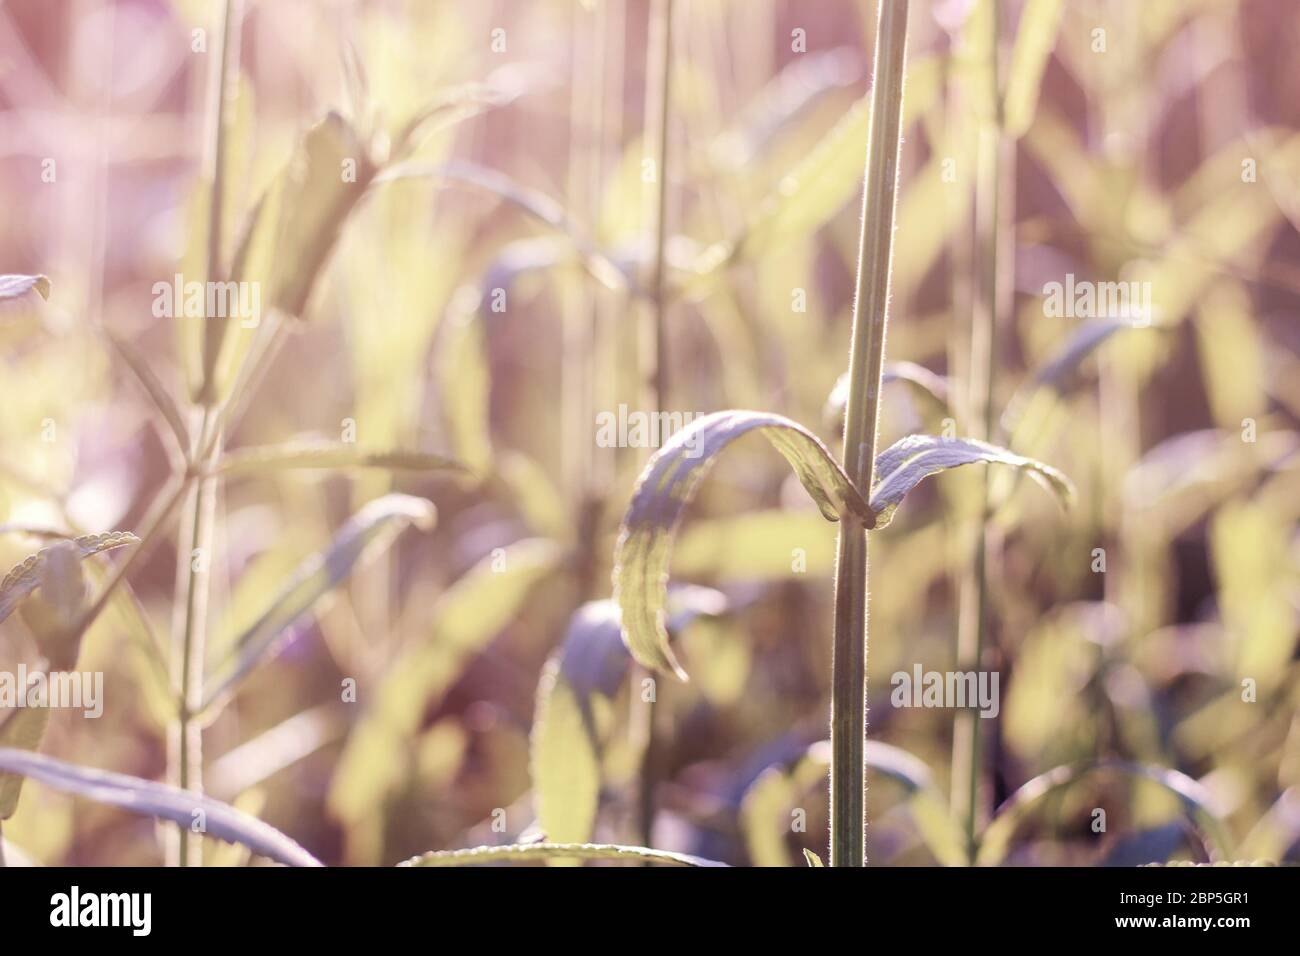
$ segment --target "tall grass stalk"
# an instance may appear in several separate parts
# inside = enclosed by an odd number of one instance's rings
[[[995,396],[999,318],[1007,318],[1012,304],[1013,278],[1007,273],[1013,261],[1011,210],[1014,167],[1014,142],[1003,132],[1001,83],[999,77],[1000,0],[991,0],[984,39],[989,59],[984,75],[988,88],[975,94],[987,99],[977,136],[973,230],[972,283],[968,408],[970,429],[984,440],[998,440]],[[960,588],[956,669],[965,672],[978,671],[983,663],[991,628],[989,557],[998,548],[989,529],[991,472],[986,469],[980,476],[980,498],[971,559]],[[953,806],[959,808],[969,861],[975,858],[982,815],[982,726],[977,710],[959,710],[954,721]]]
[[[664,410],[668,402],[668,359],[666,267],[669,137],[672,104],[673,0],[654,0],[649,16],[645,120],[647,151],[652,151],[654,167],[654,191],[651,206],[652,244],[649,287],[650,307],[638,352],[643,383],[643,408],[652,415]],[[663,690],[655,680],[656,693],[648,700],[642,701],[639,694],[634,695],[632,733],[641,755],[638,777],[637,815],[641,844],[651,846],[656,811],[655,792],[661,773],[663,743],[657,697]],[[644,686],[642,679],[637,680],[633,689]],[[638,674],[643,680],[648,674]]]
[[[211,560],[212,525],[215,509],[216,479],[205,475],[221,450],[221,416],[215,412],[216,394],[214,381],[219,337],[214,334],[217,317],[208,316],[204,334],[203,379],[198,399],[198,426],[191,456],[197,468],[184,519],[183,547],[178,554],[177,613],[180,623],[172,648],[173,678],[180,689],[176,723],[170,738],[169,761],[174,782],[183,789],[202,793],[202,729],[194,717],[202,709]],[[240,17],[240,0],[225,0],[222,8],[220,46],[215,69],[209,163],[211,181],[208,225],[207,280],[218,281],[225,279],[222,249],[226,175],[226,150],[232,88],[238,69]],[[202,840],[183,825],[179,827],[173,863],[184,867],[202,864]]]
[[[850,391],[847,406],[843,461],[850,477],[865,494],[873,482],[882,369],[885,345],[900,142],[908,0],[881,0],[878,12],[870,135],[868,140],[850,364]],[[867,530],[861,520],[845,515],[840,524],[837,551],[833,653],[831,740],[831,866],[865,866],[865,767],[868,564]]]

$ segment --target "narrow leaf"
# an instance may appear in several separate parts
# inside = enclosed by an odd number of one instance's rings
[[[1063,0],[1028,0],[1023,10],[1015,42],[1004,101],[1003,125],[1007,134],[1018,138],[1030,127],[1035,113],[1043,75],[1055,41],[1064,6]]]
[[[297,569],[268,608],[247,631],[238,638],[205,703],[206,708],[231,690],[251,670],[278,652],[293,625],[369,556],[388,546],[400,531],[410,523],[424,530],[432,527],[436,514],[433,504],[424,499],[400,494],[391,494],[368,503],[341,528],[328,549],[308,557]]]
[[[727,864],[685,854],[640,847],[605,844],[580,844],[536,843],[496,846],[486,846],[459,850],[430,852],[398,864],[404,867],[433,867],[479,865],[494,863],[529,863],[557,859],[574,859],[586,861],[613,860],[637,863],[653,863],[691,867],[723,867]]]
[[[29,556],[12,568],[0,583],[0,621],[6,619],[13,611],[41,582],[42,571],[51,548],[58,547],[62,541]],[[77,550],[77,557],[82,559],[101,552],[137,543],[139,539],[134,534],[118,531],[99,534],[90,534],[71,539]]]
[[[132,372],[167,424],[176,440],[182,455],[188,454],[190,447],[188,431],[176,402],[141,353],[130,343],[111,332],[105,332],[106,336],[114,349]]]
[[[1006,449],[973,439],[949,439],[927,435],[912,435],[901,439],[876,458],[876,473],[879,477],[871,494],[871,507],[876,513],[875,529],[887,525],[904,496],[926,477],[948,469],[979,462],[1006,464],[1025,471],[1056,494],[1063,503],[1068,504],[1074,499],[1074,489],[1068,478],[1056,469],[1039,461],[1014,454]]]
[[[734,439],[757,430],[784,456],[825,517],[833,521],[845,514],[854,514],[870,525],[871,512],[845,473],[818,438],[797,423],[777,415],[743,411],[727,411],[703,416],[676,433],[646,464],[623,520],[615,556],[614,597],[621,608],[623,635],[634,657],[648,668],[673,671],[684,681],[686,676],[669,647],[664,615],[669,563],[673,544],[685,511],[718,454]]]
[[[0,770],[21,775],[47,786],[140,815],[174,822],[187,827],[193,825],[197,812],[202,812],[206,835],[247,846],[255,853],[289,866],[319,866],[323,865],[292,839],[265,823],[243,813],[228,805],[192,792],[126,775],[76,766],[48,757],[10,748],[0,748]]]
[[[279,445],[252,447],[235,450],[225,455],[217,467],[216,472],[229,477],[295,469],[333,470],[374,468],[395,471],[443,471],[468,472],[466,466],[451,458],[429,452],[399,449],[385,450],[368,450],[349,443],[309,440],[298,440]]]
[[[803,851],[804,857],[809,867],[824,867],[824,864],[819,856],[806,848]]]

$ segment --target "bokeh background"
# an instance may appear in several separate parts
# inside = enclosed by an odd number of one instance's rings
[[[654,845],[738,863],[793,866],[826,847],[825,762],[834,535],[767,444],[749,438],[722,457],[692,507],[673,563],[674,580],[717,588],[722,605],[676,635],[691,683],[659,678],[648,760],[638,672],[602,684],[592,698],[598,750],[574,736],[529,759],[540,682],[580,603],[607,598],[615,536],[646,450],[598,445],[595,415],[643,404],[645,298],[656,223],[651,5],[640,0],[451,2],[245,0],[226,160],[225,249],[327,110],[376,151],[431,103],[445,102],[402,160],[423,174],[372,185],[347,213],[335,250],[224,443],[233,450],[306,436],[447,453],[472,466],[472,477],[404,471],[251,471],[222,480],[216,494],[207,654],[214,671],[294,570],[367,502],[397,491],[436,503],[437,527],[404,531],[303,616],[204,728],[204,786],[336,864],[390,864],[425,850],[561,836],[639,843],[648,793]],[[1221,824],[1230,858],[1296,859],[1300,851],[1300,534],[1300,322],[1300,8],[1286,0],[1066,0],[1024,135],[1004,137],[994,405],[1033,395],[1010,444],[1069,473],[1080,492],[1068,513],[1030,483],[1003,482],[989,528],[991,625],[984,666],[1001,674],[1001,713],[983,726],[981,815],[1051,768],[1103,760],[1176,770],[1198,783],[1190,804],[1143,777],[1103,769],[1024,807],[1007,836],[1005,862],[1092,864],[1207,858],[1206,812]],[[0,272],[49,275],[51,299],[0,313],[0,551],[6,567],[42,545],[29,531],[136,530],[176,475],[166,424],[102,332],[129,341],[184,408],[198,392],[200,320],[155,318],[153,283],[203,274],[219,2],[8,0],[0,5]],[[807,425],[838,451],[838,422],[827,398],[847,365],[875,4],[848,0],[676,0],[666,171],[667,409],[696,413],[739,407],[779,412]],[[969,434],[970,340],[981,248],[975,206],[982,69],[971,1],[914,0],[888,355],[947,377],[948,409],[901,381],[886,388],[882,440],[946,426]],[[953,710],[891,707],[891,673],[952,669],[984,478],[969,468],[924,484],[871,544],[870,740],[906,750],[911,760],[870,778],[868,852],[872,864],[952,863]],[[103,719],[56,712],[41,750],[74,763],[166,780],[170,702],[149,642],[170,643],[184,548],[173,516],[84,642],[79,667],[106,675]],[[161,825],[31,784],[4,832],[12,848],[41,864],[161,864]],[[1148,281],[1157,310],[1152,327],[1120,330],[1041,389],[1033,377],[1071,342],[1083,321],[1044,313],[1044,286],[1065,278]],[[255,253],[270,284],[301,264],[303,236],[278,234]],[[0,624],[0,661],[34,660],[40,649],[17,614]],[[1000,69],[1009,69],[1025,2],[1002,3]],[[248,863],[241,850],[210,842],[207,863]],[[548,774],[550,827],[536,818],[538,774]]]

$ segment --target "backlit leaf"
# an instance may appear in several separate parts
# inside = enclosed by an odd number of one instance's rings
[[[218,801],[181,789],[126,775],[76,766],[48,757],[9,748],[0,748],[0,770],[21,775],[55,789],[141,815],[174,822],[189,828],[194,823],[197,811],[203,814],[205,835],[246,846],[259,855],[290,866],[322,866],[320,862],[293,840],[267,824]]]
[[[754,430],[764,435],[785,458],[828,521],[850,512],[870,524],[871,514],[860,494],[820,440],[800,425],[780,416],[754,412],[732,411],[704,415],[676,433],[647,463],[624,517],[615,555],[614,596],[620,607],[624,637],[634,657],[645,666],[658,670],[669,670],[686,679],[669,646],[664,617],[668,567],[674,540],[686,509],[718,454],[733,440]]]

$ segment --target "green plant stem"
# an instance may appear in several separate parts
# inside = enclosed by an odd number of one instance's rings
[[[878,13],[871,125],[867,151],[856,294],[850,362],[850,384],[844,442],[844,464],[851,479],[865,495],[873,483],[881,377],[885,344],[900,143],[908,5],[907,0],[881,0]],[[865,866],[865,767],[868,564],[867,529],[859,519],[843,516],[838,534],[833,649],[830,797],[831,801],[831,866]]]
[[[999,0],[990,0],[987,44],[987,89],[975,93],[987,98],[986,116],[977,133],[974,218],[973,287],[970,342],[970,426],[981,439],[994,440],[999,426],[995,400],[999,318],[1010,310],[1011,277],[1002,274],[1012,265],[1010,205],[1014,144],[1003,131],[998,57],[1001,12]],[[988,528],[991,515],[991,473],[986,470],[980,478],[980,501],[969,568],[960,587],[956,669],[973,673],[983,666],[992,626],[989,571],[991,554],[998,548]],[[976,709],[959,710],[954,719],[952,776],[953,806],[959,809],[969,862],[977,857],[983,814],[982,783],[982,723]]]
[[[183,626],[173,643],[173,679],[180,690],[171,756],[176,785],[197,794],[202,794],[202,726],[196,718],[203,706],[212,534],[217,479],[209,476],[220,453],[224,409],[216,409],[215,370],[224,330],[222,317],[207,316],[202,349],[203,378],[198,398],[200,421],[192,453],[190,475],[192,487],[185,515],[189,546],[179,551],[184,573],[178,576],[178,593],[183,593]],[[237,70],[240,0],[224,0],[221,19],[221,42],[214,89],[207,269],[209,282],[225,276],[222,253],[226,148],[232,87]],[[175,864],[182,866],[202,865],[202,840],[183,824],[178,829]]]
[[[654,0],[650,13],[648,49],[652,70],[647,79],[646,126],[655,154],[655,192],[652,213],[653,245],[649,293],[651,309],[641,348],[645,409],[653,415],[665,409],[668,401],[668,387],[666,265],[669,129],[671,117],[673,34],[673,0]],[[641,749],[638,776],[638,822],[641,841],[651,846],[656,813],[655,793],[663,768],[663,746],[657,697],[661,690],[657,681],[655,698],[640,703],[641,711],[635,723]]]

